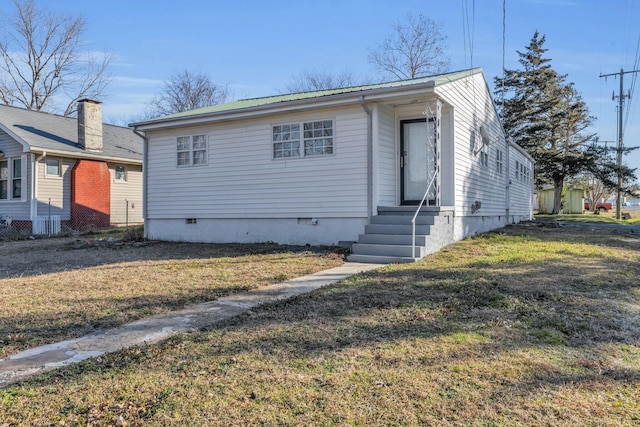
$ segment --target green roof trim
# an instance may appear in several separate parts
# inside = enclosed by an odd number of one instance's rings
[[[178,119],[217,113],[229,112],[234,111],[295,101],[315,99],[337,95],[369,91],[379,89],[408,87],[427,83],[433,81],[436,86],[458,80],[482,72],[482,68],[474,68],[472,69],[458,71],[420,78],[375,84],[325,90],[287,94],[239,100],[227,103],[210,106],[170,115],[160,117],[150,120],[138,123],[134,123],[129,126],[133,126],[163,121],[170,121],[173,119]]]

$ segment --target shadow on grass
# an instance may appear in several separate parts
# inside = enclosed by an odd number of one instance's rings
[[[482,338],[468,344],[469,353],[459,350],[445,357],[446,363],[462,363],[475,357],[491,359],[497,354],[519,349],[554,350],[576,354],[613,344],[638,346],[640,337],[638,254],[632,251],[627,257],[603,255],[569,261],[565,258],[476,265],[482,255],[468,257],[456,263],[444,262],[440,253],[414,264],[386,267],[377,271],[356,275],[340,283],[309,294],[265,306],[200,332],[171,339],[160,346],[163,352],[173,352],[186,339],[207,349],[193,354],[180,366],[187,371],[191,365],[210,366],[213,374],[227,361],[246,354],[277,355],[278,360],[308,359],[324,355],[329,358],[348,350],[376,347],[443,338],[457,339],[464,343],[470,336]],[[526,393],[541,385],[589,382],[602,375],[615,382],[640,381],[640,371],[609,366],[603,369],[586,360],[582,365],[588,372],[555,371],[541,368],[518,384],[516,392]],[[53,379],[63,383],[86,373],[108,369],[134,369],[146,360],[140,352],[126,351],[106,356],[32,382],[46,384]],[[526,232],[539,242],[566,242],[570,236],[560,230],[552,233]],[[426,362],[441,355],[424,355]]]

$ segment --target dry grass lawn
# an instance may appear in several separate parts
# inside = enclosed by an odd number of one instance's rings
[[[0,390],[0,418],[6,425],[133,425],[156,426],[183,425],[296,425],[561,426],[640,426],[640,241],[636,235],[623,232],[517,226],[460,242],[415,264],[387,266],[306,295],[264,307],[205,330],[172,338],[163,344],[130,349],[71,366]],[[162,273],[147,272],[149,278],[137,278],[142,283],[167,274],[167,259],[156,267]]]
[[[340,265],[343,261],[344,255],[326,248],[312,248],[271,245],[222,245],[157,242],[124,244],[102,240],[79,238],[66,238],[29,241],[0,242],[0,359],[27,348],[84,335],[100,328],[110,328],[147,316],[182,308],[186,305],[215,299],[222,296],[281,281]]]

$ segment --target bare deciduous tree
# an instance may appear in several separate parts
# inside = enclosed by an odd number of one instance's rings
[[[350,72],[345,71],[336,75],[327,72],[311,71],[306,71],[298,75],[294,76],[293,81],[285,86],[285,92],[290,93],[325,90],[355,86],[361,84]]]
[[[407,79],[448,71],[450,60],[446,53],[446,37],[442,32],[441,25],[419,13],[418,15],[408,15],[404,21],[397,22],[393,27],[393,32],[375,49],[370,51],[369,60],[384,78]]]
[[[227,85],[213,83],[207,74],[203,73],[195,73],[185,70],[171,76],[164,84],[161,92],[154,97],[148,104],[148,110],[147,115],[151,117],[167,115],[178,113],[225,102],[228,95]]]
[[[69,115],[75,111],[77,100],[84,98],[102,98],[110,80],[106,73],[112,57],[105,53],[101,59],[87,52],[86,59],[81,56],[81,40],[86,24],[84,18],[58,15],[35,7],[33,0],[15,0],[16,11],[15,16],[7,18],[3,24],[0,43],[0,69],[3,75],[0,81],[0,99],[3,103],[11,105],[21,105],[29,109],[49,111],[56,110],[55,106],[56,102],[65,102],[64,114]]]

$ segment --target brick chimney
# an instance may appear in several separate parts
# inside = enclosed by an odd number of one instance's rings
[[[101,102],[89,99],[83,99],[78,101],[78,110],[77,114],[78,126],[78,144],[85,150],[90,151],[103,152],[103,130]]]

